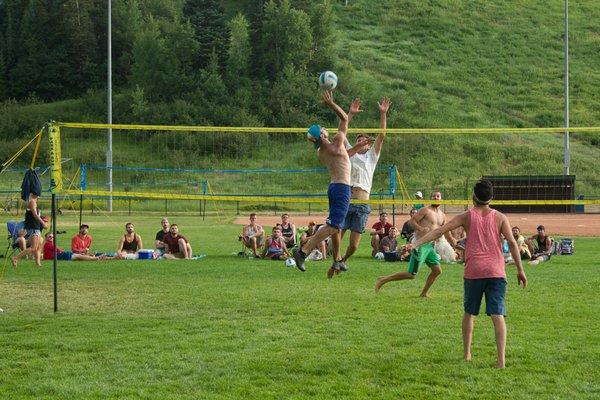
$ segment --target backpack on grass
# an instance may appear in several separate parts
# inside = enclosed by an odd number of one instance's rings
[[[563,238],[560,240],[559,247],[559,254],[564,255],[572,255],[574,252],[574,240],[570,238]]]

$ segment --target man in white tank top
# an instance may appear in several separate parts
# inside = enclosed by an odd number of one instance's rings
[[[500,234],[508,241],[510,251],[517,269],[517,283],[527,287],[527,279],[521,262],[519,248],[512,234],[511,226],[506,216],[488,206],[493,197],[493,187],[489,181],[480,181],[475,184],[473,198],[474,208],[457,216],[449,222],[419,238],[414,244],[408,244],[407,248],[413,249],[440,237],[445,233],[462,226],[467,234],[465,255],[464,292],[464,312],[462,326],[464,361],[471,361],[471,348],[475,315],[479,313],[482,298],[485,292],[486,300],[486,312],[492,319],[495,331],[497,351],[496,368],[505,368],[506,326],[505,321],[506,309],[504,300],[506,289],[506,278],[504,262],[501,247]]]
[[[356,144],[352,148],[346,140],[346,146],[351,163],[351,199],[360,200],[369,200],[373,177],[380,155],[386,132],[382,130],[375,139],[363,134],[357,136]],[[351,232],[348,247],[342,259],[344,264],[356,251],[360,243],[361,235],[364,231],[371,209],[369,204],[355,203],[350,204],[340,235],[340,240],[349,228]],[[387,113],[391,104],[389,98],[385,97],[378,104],[380,115],[380,128],[385,130],[387,126]],[[353,102],[348,113],[349,121],[356,114],[362,111],[360,99],[356,98]],[[331,268],[326,275],[331,278],[337,271]]]

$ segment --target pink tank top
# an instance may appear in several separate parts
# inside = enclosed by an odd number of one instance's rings
[[[473,208],[469,210],[470,223],[465,252],[465,261],[464,278],[469,279],[498,278],[506,278],[504,258],[502,252],[500,236],[496,221],[496,211],[494,210],[484,216]]]

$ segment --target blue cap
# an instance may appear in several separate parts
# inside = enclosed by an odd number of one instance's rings
[[[307,136],[310,141],[314,142],[314,146],[317,150],[320,147],[321,143],[321,126],[316,124],[312,124],[308,129],[308,134]]]

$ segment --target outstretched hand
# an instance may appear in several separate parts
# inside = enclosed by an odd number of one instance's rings
[[[391,104],[391,102],[389,98],[384,96],[380,102],[378,102],[378,106],[381,113],[387,113]]]
[[[352,114],[356,114],[363,111],[364,110],[360,109],[362,103],[360,98],[356,97],[352,102],[350,106],[349,113]]]
[[[333,97],[333,93],[330,89],[329,91],[324,91],[323,93],[323,97],[325,104],[330,105],[334,104]]]

